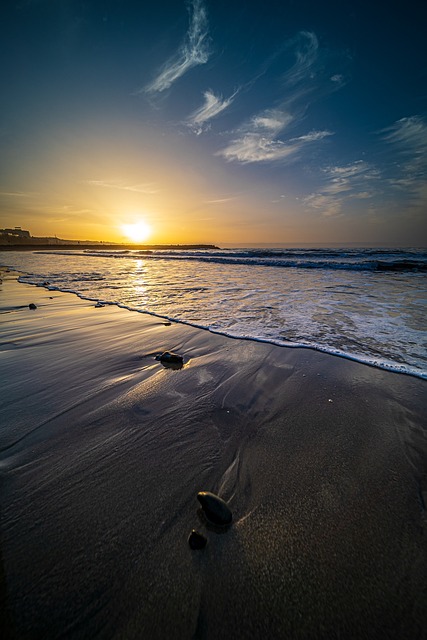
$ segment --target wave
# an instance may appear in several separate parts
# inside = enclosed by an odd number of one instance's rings
[[[204,330],[234,339],[245,340],[276,345],[280,347],[311,349],[335,356],[343,358],[387,371],[408,375],[427,380],[427,372],[411,365],[391,361],[382,356],[378,351],[378,356],[351,353],[330,345],[326,346],[313,341],[296,341],[244,334],[189,321],[185,319],[167,315],[163,315],[155,312],[138,308],[122,303],[85,295],[72,288],[57,286],[43,282],[32,274],[19,276],[18,280],[27,284],[46,287],[50,292],[54,290],[73,294],[83,300],[87,300],[102,305],[109,305],[158,318]]]
[[[304,269],[340,270],[380,272],[406,272],[423,273],[427,272],[427,256],[425,252],[413,251],[367,250],[362,251],[328,250],[311,249],[307,250],[292,250],[198,251],[137,250],[133,251],[118,251],[86,250],[79,254],[89,257],[100,258],[162,260],[173,261],[194,261],[213,264],[256,266],[281,268]],[[61,251],[49,252],[38,252],[61,255],[78,255],[78,252]]]

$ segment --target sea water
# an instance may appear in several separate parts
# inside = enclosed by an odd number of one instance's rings
[[[73,292],[84,298],[114,304],[235,337],[264,341],[283,346],[312,348],[386,369],[427,378],[427,333],[426,318],[427,296],[427,251],[420,249],[242,249],[123,251],[88,250],[36,252],[7,252],[2,255],[1,262],[22,272],[21,281],[55,290]]]

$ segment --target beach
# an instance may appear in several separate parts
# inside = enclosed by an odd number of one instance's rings
[[[18,283],[16,273],[3,270],[0,296],[2,392],[0,404],[1,558],[2,638],[73,638],[290,638],[419,639],[427,637],[427,515],[426,381],[306,348],[292,348],[228,337],[142,313],[80,299],[76,295]],[[226,500],[233,514],[233,524],[223,531],[208,525],[201,516],[196,494],[208,490]],[[183,355],[185,365],[179,369],[165,367],[155,357],[166,350]],[[191,550],[187,538],[195,528],[209,540],[204,550]]]

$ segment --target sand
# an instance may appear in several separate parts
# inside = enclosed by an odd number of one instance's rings
[[[0,580],[2,638],[121,638],[125,639],[206,638],[337,638],[414,639],[427,637],[427,526],[426,381],[385,371],[307,349],[293,349],[224,337],[176,323],[166,327],[162,319],[109,306],[99,308],[74,296],[18,283],[14,273],[4,273],[0,296],[0,359],[3,383],[0,402],[1,553]],[[233,513],[233,525],[223,532],[209,528],[200,518],[197,491],[212,491],[227,501]],[[179,370],[165,368],[154,356],[166,349],[184,355],[185,366]],[[186,539],[193,527],[209,538],[205,550],[191,550]]]

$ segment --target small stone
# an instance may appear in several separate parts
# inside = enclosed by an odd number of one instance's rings
[[[97,303],[95,306],[95,308],[102,308],[106,305],[102,304],[104,303],[98,302]]]
[[[191,549],[194,550],[198,550],[202,549],[206,546],[207,542],[207,538],[195,530],[193,529],[190,534],[188,538],[188,542]]]
[[[172,364],[183,364],[183,357],[177,354],[166,351],[165,352],[158,356],[156,356],[156,359],[163,363]]]
[[[232,521],[232,513],[227,504],[227,503],[218,496],[210,492],[198,492],[197,498],[200,503],[206,517],[211,523],[219,525],[229,525]]]
[[[164,322],[164,324],[163,322],[164,326],[171,326],[171,322]]]
[[[37,309],[37,307],[34,303],[30,303],[29,305],[29,309],[33,310]]]

